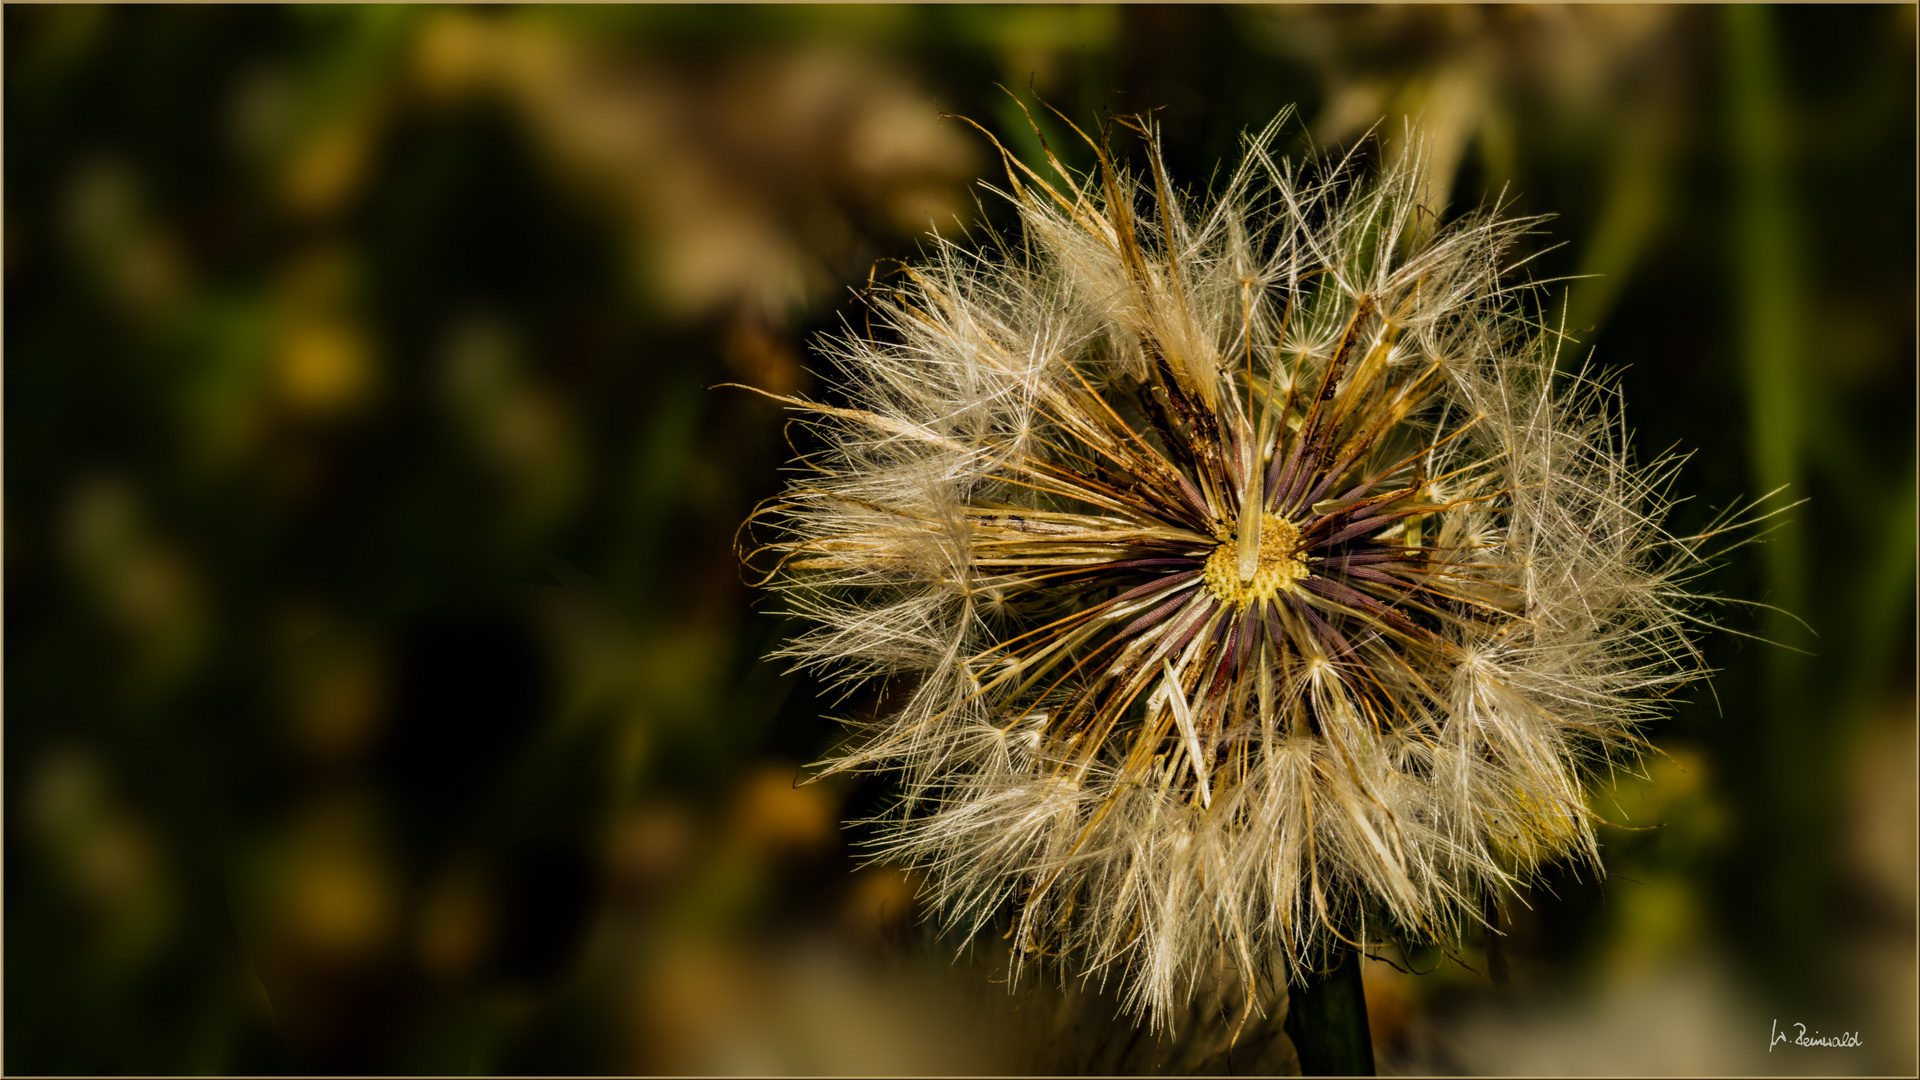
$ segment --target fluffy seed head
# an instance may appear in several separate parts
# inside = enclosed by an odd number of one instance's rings
[[[923,867],[940,910],[964,939],[1010,911],[1015,968],[1047,956],[1086,976],[1121,976],[1131,1008],[1160,1024],[1194,991],[1240,986],[1251,1009],[1259,987],[1315,964],[1334,941],[1447,940],[1549,858],[1598,855],[1585,788],[1594,771],[1637,756],[1634,727],[1699,666],[1685,627],[1693,546],[1660,530],[1673,460],[1635,467],[1611,391],[1580,373],[1554,377],[1559,336],[1542,326],[1530,289],[1512,284],[1509,246],[1534,223],[1489,211],[1440,226],[1413,154],[1367,181],[1353,158],[1298,167],[1271,154],[1277,119],[1212,199],[1178,193],[1164,173],[1151,124],[1120,121],[1145,137],[1147,173],[1129,173],[1094,139],[1095,173],[1006,162],[1020,230],[974,246],[936,237],[927,258],[870,298],[871,323],[824,345],[846,405],[787,399],[820,439],[786,492],[757,518],[773,525],[771,583],[811,625],[781,654],[848,684],[884,680],[890,704],[829,767],[891,770],[901,783],[898,806],[878,823],[880,854]]]

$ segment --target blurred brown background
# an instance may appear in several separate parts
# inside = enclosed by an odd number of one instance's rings
[[[1620,377],[1642,455],[1693,448],[1675,532],[1780,484],[1806,502],[1761,544],[1732,552],[1705,587],[1798,615],[1730,603],[1709,614],[1738,632],[1708,638],[1718,675],[1650,734],[1667,753],[1597,793],[1609,877],[1561,872],[1503,913],[1501,942],[1367,971],[1374,1035],[1387,1071],[1911,1072],[1915,1067],[1914,366],[1915,8],[1571,8],[105,8],[8,6],[5,13],[6,1059],[9,1072],[1244,1072],[1285,1066],[1284,1048],[1226,1038],[1202,1016],[1168,1040],[1136,1032],[1099,992],[1030,984],[1009,995],[992,939],[963,958],[919,918],[912,876],[860,862],[856,819],[885,806],[884,780],[792,784],[869,700],[834,701],[761,659],[788,627],[740,578],[732,534],[790,455],[780,410],[720,382],[829,394],[808,375],[808,340],[860,315],[852,294],[880,259],[911,258],[923,233],[1009,218],[974,182],[999,176],[986,141],[942,112],[970,115],[1028,154],[1038,145],[1001,82],[1078,118],[1158,107],[1172,173],[1203,188],[1244,130],[1297,103],[1292,149],[1347,145],[1380,119],[1390,148],[1418,115],[1456,204],[1554,213],[1536,275],[1598,275],[1554,287],[1555,314]],[[1861,1035],[1860,1050],[1767,1049],[1772,1022]],[[1049,119],[1051,145],[1089,164]]]

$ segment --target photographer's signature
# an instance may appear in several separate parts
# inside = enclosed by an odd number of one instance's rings
[[[1847,1032],[1836,1035],[1821,1035],[1817,1030],[1809,1037],[1805,1023],[1795,1023],[1791,1025],[1797,1032],[1792,1036],[1782,1029],[1776,1019],[1773,1023],[1769,1047],[1769,1052],[1782,1043],[1805,1047],[1855,1048],[1863,1046],[1858,1032]]]

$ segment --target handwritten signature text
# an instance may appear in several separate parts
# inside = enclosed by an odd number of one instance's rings
[[[1836,1035],[1823,1035],[1816,1031],[1810,1036],[1804,1023],[1795,1023],[1791,1025],[1797,1031],[1791,1038],[1787,1031],[1781,1029],[1777,1019],[1773,1023],[1769,1047],[1769,1052],[1782,1043],[1805,1047],[1855,1048],[1864,1046],[1858,1032],[1846,1032]]]

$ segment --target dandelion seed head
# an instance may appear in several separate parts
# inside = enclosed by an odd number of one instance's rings
[[[884,681],[889,705],[825,768],[884,770],[898,780],[899,802],[872,825],[874,855],[924,869],[934,906],[962,942],[1010,917],[1014,975],[1043,961],[1090,978],[1118,977],[1130,1008],[1157,1026],[1190,996],[1237,986],[1252,1009],[1260,986],[1299,975],[1341,942],[1450,941],[1550,859],[1599,857],[1585,792],[1595,773],[1638,759],[1638,727],[1701,668],[1690,630],[1695,547],[1661,530],[1675,460],[1635,465],[1612,388],[1557,363],[1562,342],[1507,262],[1536,221],[1489,209],[1440,225],[1415,155],[1364,174],[1353,157],[1296,164],[1272,153],[1280,121],[1247,140],[1245,160],[1210,198],[1175,189],[1149,122],[1119,121],[1144,136],[1147,170],[1136,174],[1090,137],[1099,165],[1090,175],[1006,159],[1017,232],[932,241],[925,257],[868,298],[873,320],[822,345],[845,405],[787,399],[815,438],[786,492],[755,518],[771,527],[769,582],[809,626],[777,654],[848,687]]]

